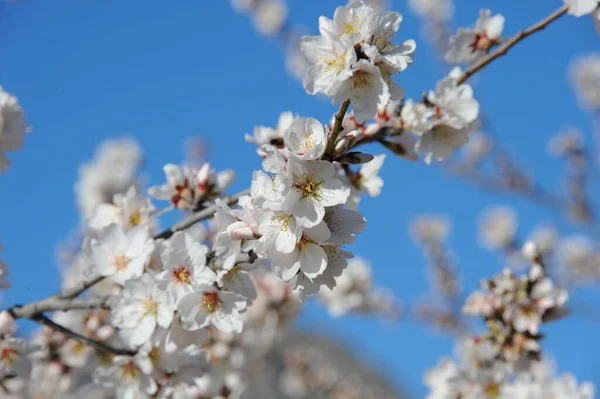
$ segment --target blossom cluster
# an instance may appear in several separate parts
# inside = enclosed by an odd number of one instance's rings
[[[336,9],[333,20],[322,16],[319,20],[319,36],[304,36],[300,45],[311,65],[306,72],[303,84],[309,94],[321,93],[332,98],[334,105],[350,100],[357,121],[361,123],[375,116],[378,104],[385,106],[390,99],[397,100],[403,98],[403,90],[393,81],[392,76],[405,70],[412,62],[412,57],[416,48],[415,40],[408,40],[399,45],[392,43],[402,20],[402,15],[397,12],[378,12],[361,0],[350,0],[347,5]]]
[[[438,367],[427,374],[425,379],[431,390],[429,398],[467,397],[472,398],[494,397],[503,398],[521,397],[536,398],[549,398],[561,392],[571,395],[564,398],[593,398],[593,387],[586,385],[579,388],[572,388],[565,379],[561,380],[567,386],[562,386],[560,381],[555,382],[556,386],[548,386],[548,382],[540,379],[535,373],[541,358],[541,339],[540,328],[543,323],[564,316],[564,305],[567,299],[566,290],[554,286],[552,279],[548,276],[537,246],[532,242],[527,242],[523,248],[523,254],[531,263],[529,274],[518,277],[508,269],[491,279],[482,281],[482,290],[471,293],[463,309],[466,314],[483,317],[487,329],[485,333],[463,338],[461,345],[461,354],[464,359],[464,366],[457,365],[449,360],[443,360]]]

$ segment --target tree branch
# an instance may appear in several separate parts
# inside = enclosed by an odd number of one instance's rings
[[[41,300],[28,303],[24,305],[15,305],[5,310],[16,319],[21,318],[26,318],[34,320],[45,312],[56,311],[64,311],[72,309],[81,309],[108,308],[108,298],[78,299],[76,297],[105,278],[101,276],[88,281],[84,281],[70,288]],[[154,239],[165,238],[169,238],[176,232],[186,229],[194,224],[210,217],[216,213],[218,206],[213,205],[189,216],[189,217],[158,234],[154,236]],[[222,199],[227,205],[231,205],[237,202],[242,195],[247,195],[250,190],[248,189]]]
[[[349,99],[342,103],[338,111],[335,116],[335,121],[330,134],[328,140],[326,151],[326,156],[331,156],[334,154],[335,146],[339,134],[343,129],[343,121],[346,114],[351,103]]]
[[[461,75],[457,81],[457,86],[463,83],[473,75],[485,67],[494,60],[504,55],[514,46],[519,42],[534,33],[544,28],[568,12],[568,5],[564,5],[542,20],[528,28],[519,32],[496,50],[481,59],[470,67]]]
[[[33,320],[50,328],[78,341],[93,347],[102,352],[126,356],[134,356],[137,352],[137,351],[125,349],[115,348],[93,339],[87,337],[73,331],[53,321],[43,314],[38,314],[31,318]]]
[[[109,309],[108,301],[110,297],[96,298],[89,299],[77,298],[63,299],[58,296],[52,296],[45,299],[24,305],[16,305],[6,310],[16,319],[19,318],[24,318],[33,319],[37,316],[45,312],[56,311],[63,311],[75,309],[96,309],[100,308],[105,309]]]
[[[199,211],[192,214],[183,220],[175,224],[171,227],[155,235],[153,239],[166,239],[172,236],[175,232],[183,230],[193,225],[214,215],[218,208],[217,204]],[[241,197],[250,193],[250,189],[247,189],[230,196],[222,198],[223,202],[228,205],[232,205],[237,203]]]

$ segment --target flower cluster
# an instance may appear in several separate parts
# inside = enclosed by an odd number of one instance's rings
[[[523,248],[523,254],[532,264],[529,275],[518,277],[508,269],[491,279],[482,281],[483,290],[474,292],[468,299],[464,309],[464,313],[480,316],[485,320],[487,331],[483,334],[464,338],[461,343],[461,353],[464,360],[464,366],[460,366],[449,360],[443,360],[438,367],[427,374],[425,379],[431,390],[429,398],[465,397],[474,398],[492,397],[501,398],[523,397],[534,398],[549,398],[570,387],[554,386],[551,391],[545,382],[533,373],[541,358],[540,340],[544,337],[539,333],[541,323],[561,317],[564,313],[563,306],[567,298],[566,290],[554,287],[552,280],[547,275],[537,246],[532,242],[527,242]],[[559,396],[567,398],[592,398],[593,392],[587,385],[578,389],[572,389],[571,396]]]
[[[317,293],[322,284],[332,288],[347,264],[345,259],[352,255],[342,248],[354,240],[354,234],[363,230],[365,222],[360,213],[343,207],[350,198],[350,186],[340,174],[340,165],[323,159],[330,137],[329,128],[313,118],[296,118],[286,129],[278,147],[269,144],[261,146],[259,152],[266,155],[262,163],[264,171],[254,171],[250,196],[240,201],[242,210],[233,210],[223,207],[217,215],[222,228],[216,240],[216,252],[224,256],[229,265],[241,251],[254,251],[259,257],[269,259],[274,272],[285,281],[291,281],[302,297]]]
[[[398,45],[392,43],[402,20],[402,14],[395,12],[378,13],[361,0],[350,0],[347,5],[336,9],[333,20],[322,16],[319,21],[320,36],[306,36],[302,38],[301,47],[311,64],[304,77],[304,86],[309,94],[320,93],[331,97],[335,105],[350,99],[357,121],[361,123],[375,116],[378,104],[386,105],[391,98],[397,100],[403,98],[403,91],[392,79],[392,75],[402,72],[411,64],[416,45],[414,41],[410,40]]]
[[[29,131],[29,127],[26,123],[24,117],[24,112],[15,96],[7,92],[0,86],[0,173],[5,171],[10,166],[10,162],[5,154],[6,152],[15,151],[22,147],[25,133]]]

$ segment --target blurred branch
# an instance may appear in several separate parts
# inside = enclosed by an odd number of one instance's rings
[[[470,67],[461,75],[457,81],[457,86],[463,83],[468,79],[496,59],[504,55],[514,46],[522,40],[536,32],[541,30],[568,12],[568,5],[565,5],[560,8],[539,22],[526,29],[520,31],[499,48],[478,61]]]
[[[112,347],[101,342],[84,336],[69,329],[53,321],[42,314],[39,314],[31,318],[33,320],[63,334],[84,344],[91,346],[100,351],[105,353],[109,353],[117,355],[130,356],[134,356],[138,351],[116,348]]]

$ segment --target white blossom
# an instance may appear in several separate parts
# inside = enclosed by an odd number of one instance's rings
[[[304,227],[314,227],[322,221],[325,213],[325,207],[332,206],[344,203],[348,197],[351,190],[335,177],[335,168],[332,163],[325,161],[314,161],[300,162],[290,159],[287,165],[287,170],[293,177],[292,187],[285,196],[283,204],[284,210],[293,214],[300,225]]]
[[[206,260],[207,248],[203,245],[195,240],[188,234],[184,232],[176,232],[163,246],[161,257],[163,267],[163,271],[157,275],[158,286],[169,293],[172,301],[176,304],[180,301],[182,297],[194,290],[194,284],[213,283],[217,278],[216,274],[206,266]]]
[[[112,308],[112,323],[120,329],[120,334],[129,346],[134,347],[145,343],[152,335],[158,326],[165,328],[169,327],[173,318],[174,306],[173,302],[165,290],[160,288],[153,274],[145,273],[140,278],[126,282],[122,293]]]
[[[236,293],[224,291],[218,289],[212,285],[204,284],[199,284],[195,286],[194,291],[184,296],[177,306],[182,319],[184,328],[190,330],[196,330],[211,325],[220,330],[227,333],[233,332],[240,333],[243,327],[243,323],[239,313],[244,311],[247,305],[246,298]]]
[[[274,270],[284,281],[289,281],[301,270],[308,278],[315,278],[322,274],[327,266],[327,255],[322,246],[330,237],[330,232],[324,221],[319,224],[304,230],[300,239],[296,244],[294,249],[288,253],[284,253],[279,251],[272,245],[264,249],[267,255],[271,259]]]
[[[162,186],[153,186],[148,189],[148,194],[155,198],[165,200],[169,200],[174,207],[189,211],[195,210],[204,200],[211,199],[218,195],[232,183],[234,176],[233,170],[225,170],[218,173],[211,169],[210,164],[206,163],[199,169],[185,166],[181,167],[173,164],[166,164],[163,168],[167,180]]]
[[[138,194],[134,186],[129,188],[125,194],[115,194],[112,203],[104,203],[97,206],[93,215],[87,222],[87,226],[93,230],[99,230],[113,224],[119,224],[126,232],[139,225],[144,226],[152,230],[155,210],[149,198]]]
[[[4,377],[10,374],[14,373],[19,376],[25,377],[31,366],[31,357],[30,355],[40,348],[31,344],[22,338],[10,337],[0,338],[0,377]]]
[[[288,10],[284,1],[280,0],[261,0],[258,5],[258,6],[254,11],[254,22],[257,29],[264,35],[272,35],[278,33],[282,28],[287,18]]]
[[[505,18],[501,14],[491,15],[490,9],[482,9],[474,28],[459,28],[456,34],[450,38],[450,43],[445,56],[445,60],[450,63],[469,63],[484,55],[489,51],[491,47],[500,43],[500,38],[504,25]]]
[[[568,7],[568,13],[577,17],[580,17],[584,15],[589,14],[596,10],[599,5],[599,0],[564,0],[564,2]]]
[[[295,120],[286,130],[284,140],[287,148],[293,156],[303,160],[315,160],[320,158],[324,153],[326,149],[328,133],[328,129],[322,124],[314,118],[300,118]]]
[[[263,126],[258,126],[254,128],[253,135],[246,134],[244,139],[248,142],[257,144],[259,147],[266,144],[273,145],[279,147],[283,147],[284,143],[284,135],[297,117],[291,111],[287,111],[281,113],[277,124],[275,128]]]
[[[409,0],[408,3],[414,12],[422,17],[430,20],[433,22],[445,22],[452,19],[454,12],[454,6],[452,0]]]
[[[114,357],[110,366],[104,366],[96,369],[92,376],[95,383],[106,388],[112,388],[116,389],[116,394],[119,399],[137,399],[146,398],[151,395],[155,394],[158,389],[157,383],[151,374],[153,370],[152,363],[148,357],[140,356],[133,357],[123,356]]]
[[[517,226],[518,221],[515,213],[510,207],[496,207],[488,209],[481,215],[479,225],[479,231],[482,243],[489,249],[492,250],[507,248],[513,243],[516,236]]]
[[[155,245],[146,228],[139,226],[127,232],[123,232],[123,228],[115,223],[101,230],[96,238],[88,238],[84,244],[84,250],[92,263],[91,268],[92,274],[98,276],[107,276],[117,284],[122,285],[129,279],[140,277],[148,264]]]
[[[584,109],[600,109],[600,53],[593,53],[576,59],[571,64],[569,68],[569,74],[575,89],[579,103]]]
[[[0,86],[0,173],[6,171],[10,164],[10,162],[6,156],[5,152],[10,152],[18,150],[22,147],[25,133],[29,131],[29,127],[25,121],[24,112],[15,96],[7,92]]]

